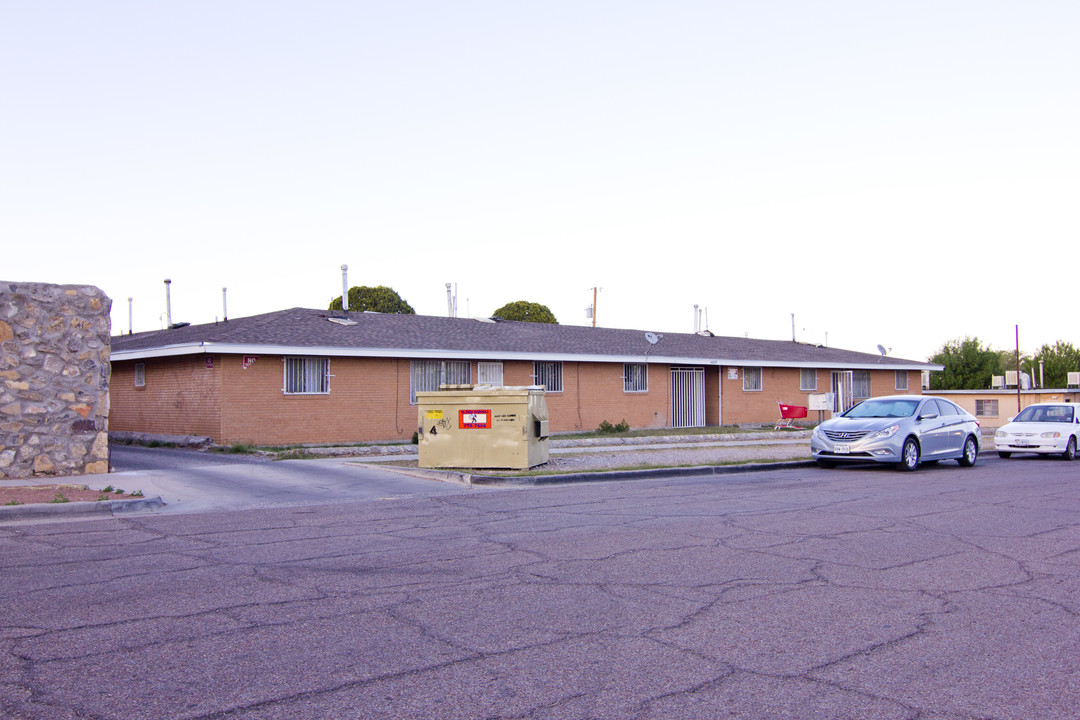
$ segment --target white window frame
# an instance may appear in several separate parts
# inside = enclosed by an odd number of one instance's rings
[[[477,362],[477,384],[482,385],[503,386],[503,363],[499,361],[490,362],[484,361]]]
[[[763,390],[763,373],[761,367],[742,367],[743,383],[743,392],[759,392]]]
[[[624,393],[643,393],[648,392],[648,365],[645,363],[624,363],[623,371]]]
[[[461,361],[421,360],[410,360],[410,404],[417,405],[416,393],[424,391],[438,391],[441,385],[452,384],[469,384],[471,380],[471,362],[467,360]]]
[[[817,391],[817,368],[800,368],[800,391]],[[810,377],[812,381],[807,383],[807,377]]]
[[[895,389],[899,391],[907,391],[909,386],[908,377],[908,372],[897,370],[895,373]]]
[[[563,363],[560,361],[534,361],[533,376],[534,384],[544,386],[546,393],[559,393],[563,392]]]
[[[146,366],[144,362],[136,362],[134,365],[134,387],[141,388],[146,386],[146,381],[145,370]]]
[[[286,395],[326,395],[330,393],[330,357],[304,356],[285,356],[283,360],[283,383],[282,392]]]
[[[872,375],[870,370],[854,370],[852,373],[852,395],[853,399],[865,399],[872,396]],[[865,393],[862,392],[864,382],[865,380]]]

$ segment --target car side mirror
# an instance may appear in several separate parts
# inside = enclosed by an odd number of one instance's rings
[[[933,419],[939,416],[937,412],[933,411],[929,411],[919,416],[919,420],[928,419]]]

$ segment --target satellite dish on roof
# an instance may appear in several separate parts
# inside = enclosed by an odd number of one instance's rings
[[[655,345],[663,336],[655,333],[649,332],[645,332],[645,338],[651,345]]]
[[[892,348],[886,348],[882,345],[878,343],[877,348],[878,352],[881,354],[882,358],[886,356],[891,349]],[[880,357],[878,363],[881,359]]]

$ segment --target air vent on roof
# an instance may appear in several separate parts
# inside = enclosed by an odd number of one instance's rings
[[[497,322],[495,318],[474,317],[473,320],[480,322],[488,323],[492,323]]]
[[[345,318],[333,317],[328,317],[327,320],[338,325],[349,326],[357,325],[356,321]]]

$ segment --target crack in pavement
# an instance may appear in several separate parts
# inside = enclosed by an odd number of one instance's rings
[[[871,469],[831,473],[808,468],[772,471],[733,481],[711,477],[592,484],[363,503],[99,520],[6,528],[0,534],[0,586],[0,710],[14,718],[194,718],[205,720],[348,717],[545,718],[834,717],[1036,720],[1080,715],[1079,612],[1080,496],[1069,474],[1054,474],[1037,483],[1017,483],[1010,473],[934,468],[913,477]]]

